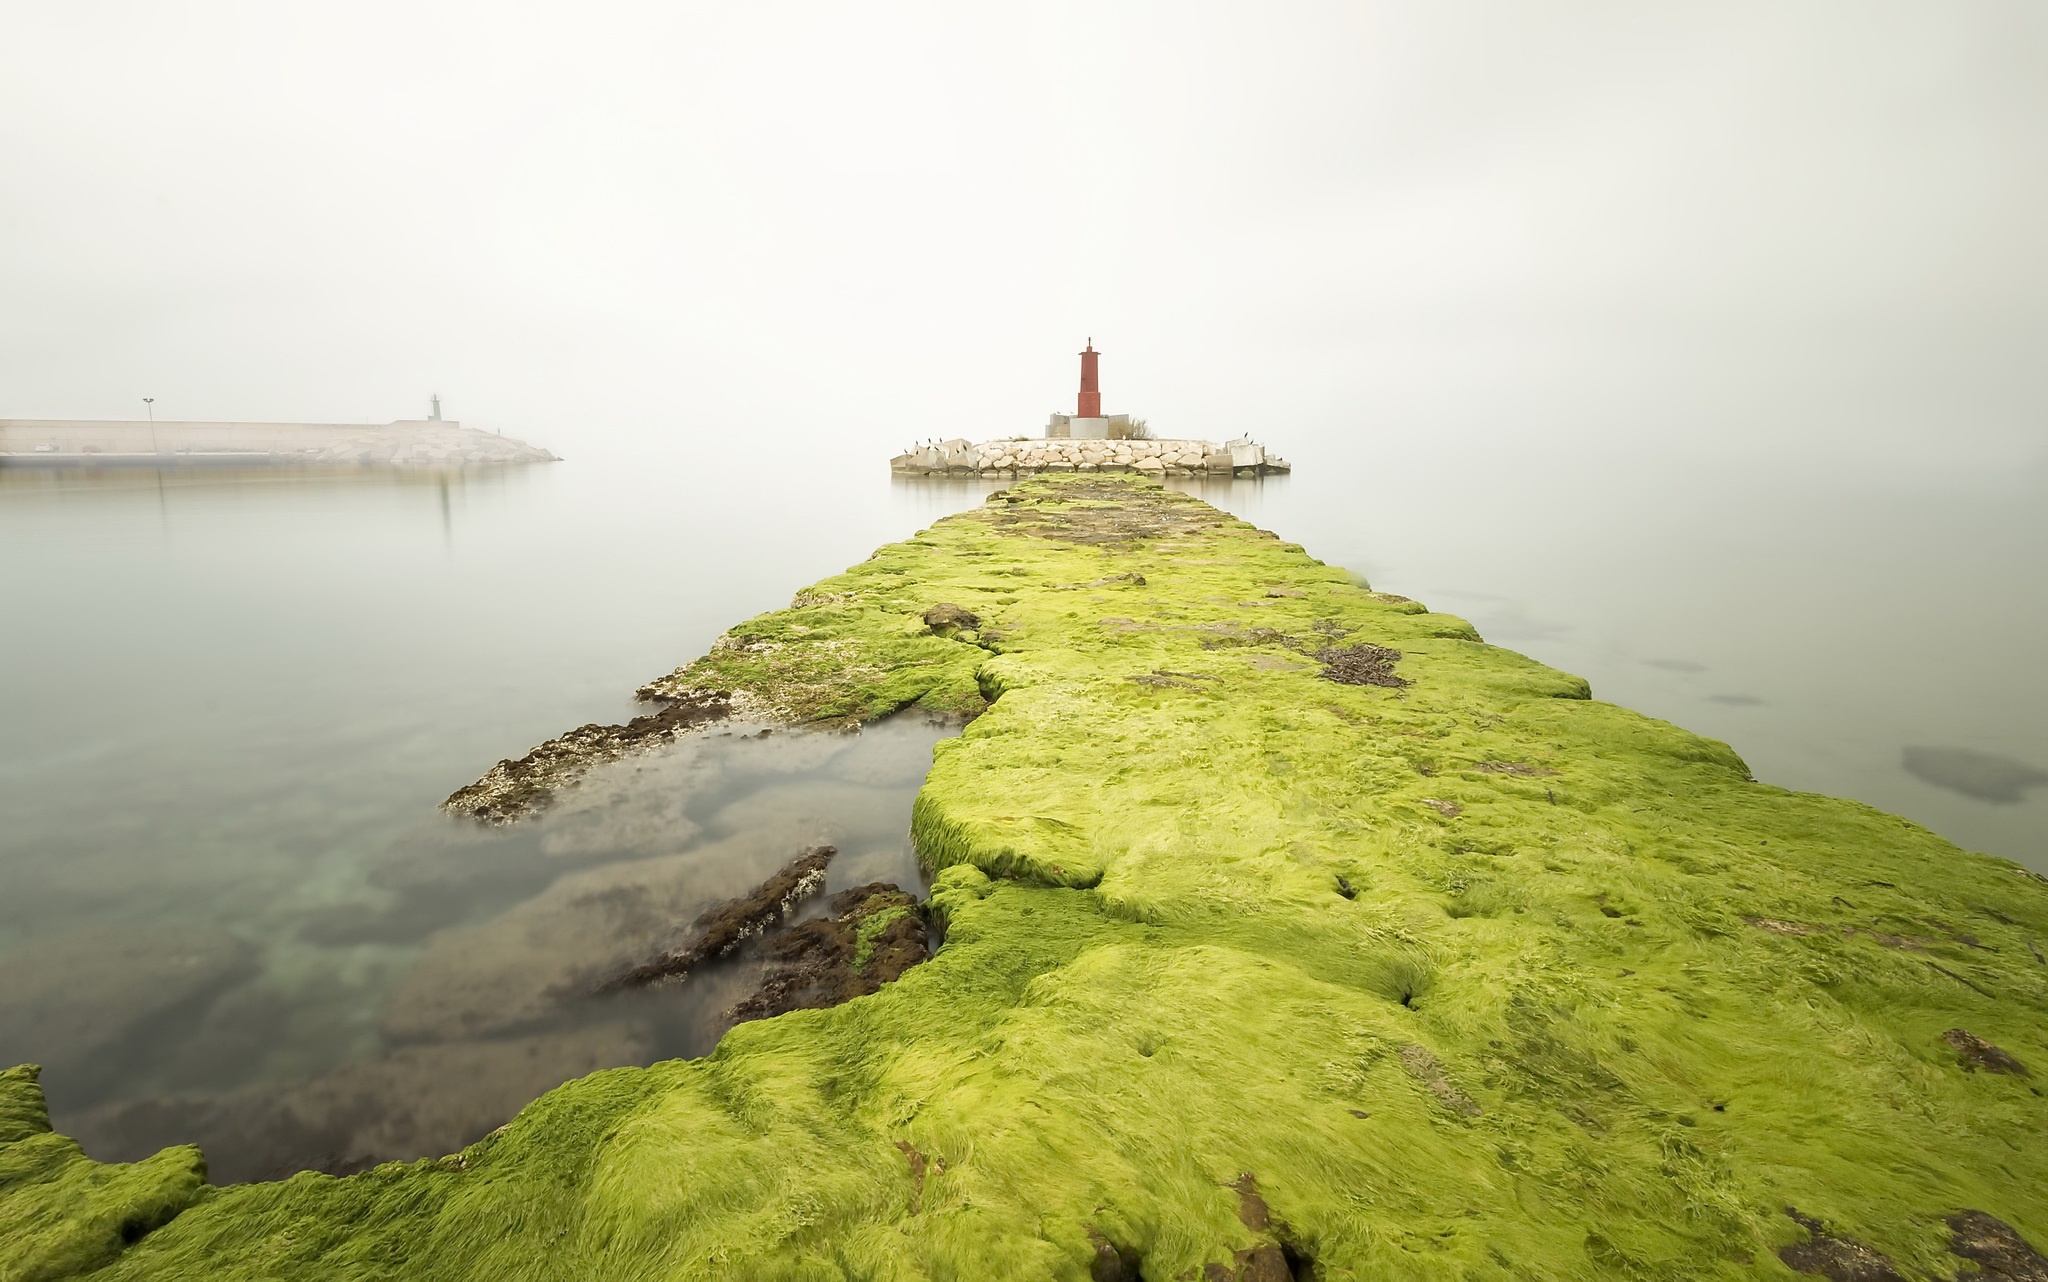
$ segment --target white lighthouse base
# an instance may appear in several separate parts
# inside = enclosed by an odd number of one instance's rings
[[[1130,415],[1115,415],[1096,417],[1084,417],[1054,413],[1050,418],[1046,432],[1047,439],[1110,439],[1113,428],[1124,429],[1128,427]]]

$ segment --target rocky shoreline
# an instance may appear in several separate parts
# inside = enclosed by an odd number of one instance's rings
[[[488,1137],[442,1159],[203,1191],[199,1153],[175,1146],[134,1165],[97,1164],[49,1129],[32,1069],[0,1073],[0,1276],[140,1278],[933,1278],[1171,1279],[1626,1277],[2048,1277],[2048,1104],[2038,1080],[2048,1059],[2048,882],[1867,807],[1759,784],[1729,746],[1591,698],[1584,681],[1483,643],[1468,624],[1385,593],[1197,500],[1136,476],[1070,475],[1027,479],[747,621],[644,695],[688,709],[843,727],[915,706],[968,721],[937,749],[911,819],[930,898],[863,883],[832,899],[830,919],[791,920],[821,851],[716,909],[652,964],[647,993],[738,941],[769,963],[746,1014],[707,1057],[597,1072],[549,1092]],[[583,768],[655,747],[676,727],[567,735],[471,797],[486,820],[575,807]],[[920,915],[943,927],[944,944],[919,965],[916,935]]]

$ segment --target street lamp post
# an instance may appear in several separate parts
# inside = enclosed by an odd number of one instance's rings
[[[153,397],[143,397],[148,414],[150,426],[150,435],[153,457],[159,452],[157,441],[154,431],[153,412]]]

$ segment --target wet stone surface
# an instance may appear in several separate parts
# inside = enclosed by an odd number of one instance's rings
[[[175,926],[123,936],[50,940],[10,953],[0,1023],[10,1061],[42,1062],[54,1121],[100,1160],[136,1160],[174,1143],[201,1144],[215,1183],[274,1178],[296,1170],[355,1171],[383,1161],[444,1155],[478,1139],[555,1085],[598,1069],[706,1054],[733,1023],[868,993],[928,956],[921,876],[908,840],[909,810],[937,743],[958,726],[913,713],[850,732],[777,730],[725,721],[672,734],[664,726],[551,796],[545,809],[512,823],[480,806],[476,819],[436,815],[267,935]],[[772,910],[727,921],[725,934],[659,983],[613,984],[625,971],[685,952],[719,910],[766,889]]]

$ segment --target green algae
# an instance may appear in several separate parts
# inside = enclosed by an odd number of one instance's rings
[[[947,939],[936,957],[868,998],[739,1026],[706,1059],[599,1073],[554,1091],[462,1155],[353,1175],[200,1191],[190,1149],[129,1167],[98,1166],[48,1132],[31,1074],[0,1077],[0,1277],[221,1278],[1085,1278],[1106,1259],[1155,1279],[1256,1273],[1284,1253],[1320,1278],[1791,1277],[1776,1252],[1807,1237],[1785,1208],[1886,1255],[1906,1276],[1955,1276],[1947,1216],[1976,1209],[2048,1244],[2048,1102],[2036,1075],[1971,1070],[1949,1033],[1960,1028],[2037,1074],[2048,1064],[2048,884],[1865,806],[1759,785],[1727,746],[1590,698],[1584,682],[1480,642],[1468,624],[1391,597],[1199,502],[1138,481],[1073,476],[1025,482],[732,630],[707,657],[648,687],[652,698],[727,695],[752,715],[845,724],[916,704],[979,716],[939,749],[912,819]],[[1398,684],[1333,680],[1318,652],[1385,650]]]
[[[87,1159],[75,1143],[51,1132],[34,1067],[24,1066],[0,1071],[0,1277],[13,1282],[41,1282],[83,1274],[115,1260],[126,1246],[171,1219],[196,1201],[203,1188],[204,1164],[196,1148],[170,1148],[136,1164],[100,1164]]]
[[[874,953],[876,946],[890,926],[911,913],[911,908],[902,904],[886,907],[876,907],[874,896],[863,906],[869,910],[861,918],[856,931],[855,948],[851,964],[856,971],[865,970]]]

